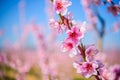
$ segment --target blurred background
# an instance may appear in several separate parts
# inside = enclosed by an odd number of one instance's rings
[[[52,18],[58,18],[58,17],[55,13],[49,0],[0,0],[0,80],[79,80],[83,79],[80,75],[76,73],[76,72],[72,66],[72,62],[74,61],[74,57],[73,59],[69,58],[68,53],[65,53],[61,52],[60,47],[61,43],[64,39],[66,35],[65,33],[59,35],[54,32],[55,31],[51,29],[49,25],[49,19]],[[105,62],[109,66],[115,64],[120,64],[119,58],[120,56],[120,15],[113,15],[111,11],[109,10],[110,4],[103,4],[102,2],[106,0],[101,0],[101,5],[95,5],[91,3],[90,8],[86,10],[86,5],[84,4],[84,0],[71,0],[72,4],[73,5],[69,7],[68,11],[72,12],[74,19],[75,20],[80,23],[84,21],[86,21],[87,32],[86,33],[84,38],[82,42],[87,45],[91,44],[95,44],[98,48],[100,50],[100,54],[96,56],[99,58],[100,57],[103,62]],[[113,2],[117,5],[119,5],[119,0],[113,0]],[[93,80],[92,77],[91,80]]]

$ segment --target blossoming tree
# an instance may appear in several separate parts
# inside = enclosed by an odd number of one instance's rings
[[[69,54],[71,58],[72,57],[76,56],[79,58],[73,64],[74,68],[76,68],[77,72],[78,73],[79,73],[83,76],[87,78],[91,78],[89,77],[94,76],[96,80],[119,80],[118,76],[118,74],[116,79],[116,77],[112,78],[109,76],[111,75],[110,73],[105,71],[106,70],[104,65],[101,61],[94,58],[98,51],[95,46],[94,44],[90,45],[87,46],[83,44],[81,40],[84,38],[86,30],[84,21],[82,25],[80,25],[76,22],[75,21],[70,14],[67,9],[71,4],[72,6],[72,2],[68,0],[51,0],[52,5],[53,3],[53,8],[58,15],[59,17],[58,21],[54,19],[50,19],[50,23],[49,23],[51,27],[57,29],[58,32],[65,31],[67,33],[67,37],[63,40],[62,47],[61,47],[63,51],[67,51],[72,52]],[[115,5],[114,4],[111,0],[108,0],[104,1],[104,4],[109,3],[111,3],[111,6],[108,7],[108,10],[114,14],[112,15],[117,15],[119,11],[119,7]],[[100,0],[83,0],[85,8],[90,10],[89,7],[89,6],[92,2],[94,5],[98,5],[100,4]],[[100,33],[98,32],[101,38],[104,34],[104,26],[105,28],[104,22],[100,15],[96,12],[96,13],[98,17],[101,22],[102,26],[102,31],[101,29]],[[96,30],[97,31],[98,31],[96,26],[94,26]],[[90,17],[89,13],[88,14]],[[114,6],[114,10],[113,8]],[[91,18],[90,19],[91,21]],[[93,23],[94,25],[94,22]]]

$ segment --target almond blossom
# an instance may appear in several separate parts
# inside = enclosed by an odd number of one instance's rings
[[[112,75],[111,75],[113,80],[120,80],[120,65],[116,65],[118,64],[115,65],[110,68],[110,70]]]
[[[67,15],[68,20],[72,22],[73,18],[73,16],[72,12],[68,12]]]
[[[4,53],[0,53],[0,63],[7,64],[8,62],[6,56],[6,54]]]
[[[107,0],[107,2],[111,2],[113,0]]]
[[[67,11],[65,8],[64,11],[63,10],[64,6],[63,5],[63,0],[59,1],[61,0],[52,0],[54,7],[60,19],[59,19],[62,25],[64,25],[66,28],[65,32],[67,33],[67,37],[65,39],[62,44],[62,51],[67,52],[65,51],[72,52],[72,55],[70,52],[69,56],[72,57],[76,56],[78,60],[75,61],[78,61],[73,63],[74,68],[76,68],[77,72],[78,73],[79,73],[86,78],[90,78],[92,75],[97,80],[105,80],[106,78],[105,79],[103,75],[104,71],[104,64],[102,64],[102,62],[98,60],[94,57],[98,52],[97,47],[96,49],[95,45],[91,45],[87,47],[81,42],[83,41],[81,41],[84,36],[85,32],[86,32],[86,28],[85,28],[84,24],[79,27],[79,24],[78,23],[74,23],[75,20],[73,20],[73,15],[72,17],[71,13],[67,13]],[[90,17],[90,22],[92,20],[93,20],[93,24],[96,24],[96,20],[95,18],[91,19],[91,17],[94,17],[90,15],[93,13],[91,13],[89,14],[90,10],[92,12],[90,8],[89,9],[90,5],[89,3],[94,3],[92,4],[99,5],[101,3],[100,0],[83,0],[85,1],[81,0],[83,1],[83,5],[85,5],[85,9],[87,9],[86,13],[87,11]],[[63,12],[65,13],[63,15],[62,11]],[[55,27],[56,25],[52,25]],[[58,24],[57,27],[59,30],[58,26]],[[68,7],[67,5],[66,9]],[[105,74],[107,74],[106,71]],[[107,77],[109,75],[108,73]],[[69,0],[65,0],[67,1]],[[56,24],[55,22],[54,24]],[[66,14],[68,15],[65,15]]]
[[[74,43],[78,43],[83,37],[83,35],[84,35],[80,29],[75,26],[73,26],[70,31],[69,29],[67,32],[68,36],[67,39],[69,39],[73,41]]]
[[[84,63],[80,64],[75,63],[73,64],[76,69],[77,69],[77,73],[81,73],[84,77],[88,78],[93,75],[97,75],[97,70],[95,70],[99,67],[98,66],[96,63],[92,62],[82,62]]]
[[[108,69],[104,68],[101,68],[100,70],[99,68],[100,76],[102,79],[103,80],[113,80],[108,78],[111,76],[111,78],[112,78],[111,74]]]
[[[74,44],[71,40],[65,39],[67,40],[64,40],[61,47],[63,52],[69,51],[73,49],[74,48]]]
[[[50,19],[50,22],[49,23],[51,27],[52,28],[56,29],[59,33],[62,31],[61,25],[58,23],[60,22],[58,22],[54,19]]]
[[[120,6],[116,5],[110,5],[108,8],[109,13],[110,12],[115,16],[117,16],[120,12]]]
[[[67,11],[67,7],[69,7],[72,3],[68,0],[53,0],[53,2],[54,8],[57,14],[59,14],[66,15]]]
[[[77,26],[80,26],[75,24],[71,21],[73,20],[71,16],[72,15],[67,14],[69,15],[66,17],[61,13],[59,11],[57,12],[59,15],[60,19],[62,22],[62,24],[66,26],[68,30],[67,31],[67,36],[63,42],[62,45],[62,50],[64,51],[68,51],[73,52],[73,54],[69,54],[71,58],[72,57],[73,57],[78,54],[80,55],[78,55],[80,62],[78,60],[78,63],[75,63],[73,64],[75,68],[76,68],[78,73],[81,73],[84,77],[88,78],[93,75],[96,75],[97,77],[97,71],[96,69],[98,68],[98,64],[93,61],[94,62],[88,62],[92,60],[85,60],[87,59],[85,58],[88,57],[88,58],[89,59],[89,58],[92,59],[93,55],[97,53],[95,48],[91,46],[91,47],[87,49],[86,50],[84,45],[79,45],[79,43],[84,36],[84,34],[86,30],[84,27],[84,26],[83,24],[80,28]],[[55,3],[58,5],[59,4],[60,9],[63,8],[62,3],[58,0],[56,0],[60,2]],[[53,20],[53,24],[55,24],[55,20]],[[52,25],[55,26],[57,25]],[[98,76],[97,78],[99,78]],[[54,5],[54,2],[53,3]],[[86,55],[87,53],[87,56]],[[79,63],[81,64],[78,64]]]
[[[61,48],[63,52],[70,52],[69,55],[71,57],[73,57],[77,55],[78,53],[76,49],[75,48],[75,44],[73,43],[74,42],[68,39],[65,39],[62,43],[62,44]]]
[[[98,53],[98,51],[95,47],[95,45],[92,45],[88,47],[85,52],[87,60],[92,61],[94,56]]]

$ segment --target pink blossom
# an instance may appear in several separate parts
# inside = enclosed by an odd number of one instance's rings
[[[67,11],[67,7],[69,7],[72,3],[70,1],[66,0],[53,0],[53,2],[54,8],[57,14],[59,14],[66,15]]]
[[[85,11],[87,19],[92,25],[96,24],[97,19],[90,7],[90,4],[93,3],[98,3],[100,1],[98,0],[94,1],[96,0],[92,1],[94,0],[81,0],[82,5]]]
[[[63,42],[61,47],[63,52],[70,51],[74,48],[74,44],[71,40],[65,39],[67,40],[63,40],[65,41]]]
[[[115,16],[117,16],[120,12],[120,6],[116,5],[112,5],[108,7],[108,11],[110,12]]]
[[[120,28],[120,21],[119,21],[115,23],[114,22],[112,30],[115,32],[119,32]]]
[[[106,67],[102,67],[98,69],[99,72],[102,79],[103,80],[119,80],[120,78],[120,66],[118,65],[113,65],[115,66],[111,66],[108,70]]]
[[[0,54],[0,62],[3,62],[4,58],[4,56]]]
[[[63,52],[65,52],[69,51],[70,52],[69,55],[71,57],[73,57],[77,55],[78,53],[76,47],[75,49],[75,44],[73,43],[74,42],[68,39],[65,39],[63,43],[62,44],[61,48]]]
[[[86,22],[85,21],[81,24],[80,29],[83,34],[83,36],[81,37],[83,37],[87,29],[86,26]],[[78,25],[79,27],[79,24]]]
[[[86,7],[89,7],[89,4],[91,4],[91,0],[81,0],[82,5]]]
[[[75,62],[73,63],[73,67],[77,69],[77,68],[81,65]]]
[[[0,53],[0,62],[4,64],[7,64],[7,57],[5,53]]]
[[[68,12],[67,17],[69,21],[72,21],[73,17],[73,16],[72,12]]]
[[[120,65],[116,65],[118,64],[115,65],[110,68],[111,70],[112,75],[113,79],[114,80],[119,80],[120,78]]]
[[[73,41],[74,43],[78,43],[79,42],[82,37],[83,39],[83,34],[81,30],[78,28],[74,26],[71,28],[72,29],[67,32],[68,36],[67,40],[68,39],[69,39]]]
[[[97,70],[95,69],[99,67],[98,66],[96,63],[92,62],[84,62],[81,64],[75,63],[73,64],[76,69],[77,69],[77,73],[81,73],[84,77],[88,78],[92,76],[93,75],[97,75]]]
[[[52,28],[57,29],[58,32],[61,32],[62,30],[61,25],[58,23],[60,22],[58,22],[54,19],[50,19],[50,22],[49,23]]]
[[[107,0],[107,2],[111,2],[113,0]]]
[[[87,60],[91,61],[92,59],[93,61],[93,57],[98,53],[98,51],[95,47],[95,45],[90,45],[86,50],[85,52]]]
[[[74,47],[71,52],[70,54],[69,52],[69,55],[71,58],[77,55],[78,53],[76,49]]]
[[[103,68],[104,66],[104,65],[100,60],[96,60],[96,64],[98,64],[98,68]]]
[[[31,67],[29,63],[26,63],[22,65],[17,67],[18,72],[21,73],[25,73],[29,71]]]
[[[87,28],[85,20],[84,22],[80,22],[72,21],[72,24],[78,28],[80,29],[80,30],[83,34],[83,36],[81,37],[83,37],[85,33]]]
[[[93,0],[91,1],[97,5],[100,5],[101,1],[100,3],[101,0]]]
[[[105,68],[100,68],[99,71],[100,75],[102,79],[103,80],[114,80],[112,75],[110,71],[104,67]]]

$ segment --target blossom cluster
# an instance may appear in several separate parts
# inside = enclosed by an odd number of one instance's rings
[[[56,12],[59,16],[60,19],[58,21],[54,19],[50,19],[50,22],[49,23],[51,27],[55,29],[59,32],[65,31],[67,35],[67,37],[63,40],[61,48],[62,48],[62,51],[66,52],[66,51],[70,53],[70,57],[78,56],[76,57],[78,57],[78,61],[77,59],[73,64],[74,68],[76,68],[77,72],[78,73],[79,73],[86,78],[91,78],[89,77],[93,76],[98,80],[106,80],[106,77],[103,77],[108,73],[104,74],[106,69],[104,69],[104,66],[100,60],[97,60],[94,58],[97,53],[98,55],[98,51],[94,44],[87,46],[84,45],[81,40],[83,39],[81,38],[83,38],[86,31],[86,29],[83,22],[83,25],[78,25],[75,21],[74,19],[73,21],[73,17],[70,12],[67,12],[67,8],[73,3],[68,0],[51,0],[52,4],[53,2],[53,7]],[[107,80],[111,80],[112,79],[108,79],[109,75],[108,77],[107,75]],[[98,1],[97,3],[99,3]]]
[[[119,15],[120,13],[120,5],[119,4],[115,4],[112,0],[107,0],[103,3],[106,4],[108,4],[106,3],[110,4],[108,7],[108,11],[110,12],[115,16]]]
[[[91,12],[90,7],[91,4],[96,5],[98,6],[104,4],[102,5],[107,5],[108,4],[107,8],[108,12],[110,12],[115,16],[119,15],[120,11],[120,5],[119,4],[115,4],[113,0],[103,0],[105,1],[97,0],[82,0],[83,7],[84,7],[87,12],[89,10]],[[87,14],[90,16],[88,12]],[[90,13],[90,14],[91,14],[91,13]]]
[[[15,76],[16,80],[24,80],[24,79],[26,75],[29,71],[35,61],[33,61],[29,62],[30,59],[33,59],[33,54],[32,56],[28,54],[24,54],[20,55],[22,54],[12,53],[0,53],[0,67],[2,65],[7,66],[16,71],[17,71],[16,75]],[[1,69],[2,75],[1,77],[0,75],[1,78],[4,77],[4,73],[3,75],[4,71],[3,70],[3,73]],[[7,70],[6,67],[5,69]]]
[[[80,0],[83,8],[85,12],[86,17],[89,22],[89,31],[91,29],[95,30],[98,34],[99,37],[104,36],[104,32],[105,33],[109,31],[105,30],[105,23],[106,25],[105,20],[99,13],[99,9],[97,9],[101,6],[106,6],[108,12],[112,14],[114,15],[112,16],[118,16],[120,13],[120,6],[119,2],[118,4],[113,1],[115,0]],[[100,32],[97,26],[96,27],[97,23],[97,20],[100,21],[101,25],[102,23],[101,28],[102,28]],[[119,31],[119,27],[115,25],[114,27],[113,25],[113,30],[117,31],[118,29]]]

